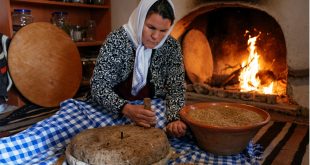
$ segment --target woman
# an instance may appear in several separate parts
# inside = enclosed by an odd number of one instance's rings
[[[158,128],[166,128],[168,134],[176,137],[180,137],[184,135],[186,131],[186,126],[183,122],[179,120],[179,110],[184,104],[184,71],[180,46],[175,39],[169,36],[174,19],[173,3],[169,0],[142,0],[131,16],[127,24],[111,33],[106,40],[102,47],[94,70],[94,74],[91,83],[91,94],[87,101],[82,101],[71,99],[64,101],[60,106],[60,110],[54,115],[13,136],[0,139],[0,164],[49,164],[54,163],[63,152],[70,139],[78,133],[86,129],[101,127],[112,125],[118,125],[134,123],[140,126],[149,127],[154,125]],[[142,100],[146,97],[152,98],[153,112],[144,109]]]
[[[149,127],[155,123],[155,113],[144,109],[142,105],[132,105],[127,101],[138,100],[142,100],[146,97],[162,99],[166,101],[166,110],[167,118],[169,123],[166,128],[168,133],[177,137],[181,137],[185,134],[186,126],[179,118],[178,112],[184,104],[184,71],[180,46],[175,39],[169,36],[174,20],[174,16],[173,5],[171,1],[163,0],[146,0],[141,2],[132,14],[127,24],[110,34],[100,52],[94,71],[91,94],[93,101],[111,110],[115,113],[121,113],[130,119],[138,125],[145,127]]]

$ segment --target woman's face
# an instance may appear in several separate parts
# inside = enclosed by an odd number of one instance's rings
[[[152,49],[159,44],[169,30],[169,29],[171,26],[171,21],[168,19],[163,19],[163,17],[156,13],[152,13],[154,14],[150,14],[146,19],[143,28],[142,36],[142,40],[144,47]]]

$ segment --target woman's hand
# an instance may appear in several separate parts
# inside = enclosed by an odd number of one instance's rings
[[[185,123],[180,120],[176,120],[178,121],[174,121],[168,124],[166,127],[167,134],[175,137],[179,137],[177,138],[184,136],[186,132],[187,127]]]
[[[144,106],[142,105],[138,105],[126,104],[123,109],[122,112],[124,115],[130,119],[135,123],[140,126],[146,127],[150,127],[155,125],[156,123],[156,116],[154,111],[144,109]]]

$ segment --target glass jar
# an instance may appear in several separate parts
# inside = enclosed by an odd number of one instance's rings
[[[93,20],[89,20],[87,21],[86,32],[86,41],[95,41],[95,37],[96,33],[95,35],[96,26],[96,22]]]
[[[81,26],[79,25],[75,25],[71,30],[70,34],[73,41],[78,42],[82,41],[82,36],[83,38],[82,33],[83,32]]]
[[[33,22],[33,16],[31,14],[31,10],[27,9],[14,9],[12,16],[13,31],[14,35],[18,30],[27,25]]]
[[[94,4],[94,0],[86,0],[86,2],[85,0],[86,4]]]
[[[104,4],[104,0],[94,0],[94,4],[99,5],[103,5]]]
[[[96,61],[96,58],[81,58],[82,64],[82,73],[83,77],[82,75],[83,80],[87,80],[87,81],[91,79],[95,65]]]
[[[68,16],[68,13],[66,12],[61,11],[57,11],[52,13],[51,23],[56,26],[62,29],[68,34],[69,34]]]

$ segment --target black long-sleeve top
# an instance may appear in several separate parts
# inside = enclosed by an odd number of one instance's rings
[[[122,27],[110,33],[101,48],[94,70],[93,76],[91,82],[91,99],[95,102],[110,110],[114,113],[120,113],[122,108],[128,101],[117,93],[115,89],[119,84],[130,78],[132,74],[134,66],[135,54],[136,49],[126,33],[125,29]],[[153,50],[151,60],[148,76],[148,83],[152,88],[153,98],[160,98],[166,100],[166,115],[168,122],[174,121],[179,119],[179,110],[185,105],[185,83],[184,79],[185,75],[184,70],[183,59],[180,45],[177,40],[169,36],[162,47]]]

